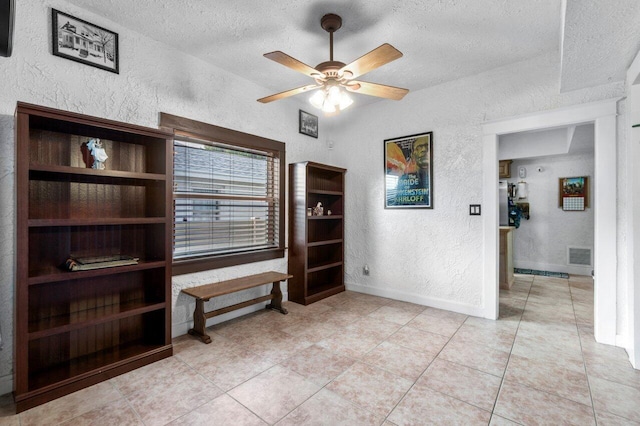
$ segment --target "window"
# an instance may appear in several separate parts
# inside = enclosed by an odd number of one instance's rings
[[[284,256],[284,143],[162,113],[160,126],[174,130],[174,165],[174,226],[173,245],[174,275],[179,274],[276,258]]]

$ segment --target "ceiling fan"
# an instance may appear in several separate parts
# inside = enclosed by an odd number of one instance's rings
[[[321,20],[321,27],[330,34],[330,60],[319,64],[314,68],[280,51],[276,51],[264,54],[265,57],[306,75],[314,79],[315,83],[292,89],[259,99],[260,103],[267,103],[295,95],[320,89],[309,99],[312,104],[329,114],[338,112],[349,106],[353,102],[342,89],[350,92],[396,100],[401,100],[410,90],[396,87],[356,80],[356,78],[379,67],[402,57],[402,53],[389,44],[385,43],[352,62],[348,64],[333,60],[333,33],[342,26],[342,18],[335,14],[325,14]]]

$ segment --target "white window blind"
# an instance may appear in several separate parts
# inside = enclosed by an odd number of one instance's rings
[[[271,152],[200,141],[176,135],[174,142],[174,260],[259,250],[278,247],[279,201],[279,159]]]

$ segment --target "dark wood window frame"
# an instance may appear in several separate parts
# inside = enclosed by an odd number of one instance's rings
[[[175,261],[173,263],[173,276],[178,275],[262,261],[284,257],[285,247],[285,172],[286,168],[285,153],[285,144],[281,142],[198,121],[161,112],[160,117],[160,127],[176,135],[251,149],[256,149],[269,151],[277,155],[279,162],[279,191],[278,198],[279,209],[277,229],[278,237],[278,247],[231,254],[214,255]]]

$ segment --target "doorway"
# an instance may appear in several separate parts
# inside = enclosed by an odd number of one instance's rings
[[[594,216],[594,331],[597,342],[615,345],[617,312],[616,308],[617,266],[616,239],[616,190],[616,160],[616,119],[618,98],[604,101],[541,112],[485,123],[483,127],[483,198],[484,202],[483,235],[484,268],[483,277],[483,313],[486,318],[496,319],[499,313],[498,284],[498,189],[496,183],[498,179],[498,139],[500,135],[591,123],[594,123],[594,178],[592,184]]]

